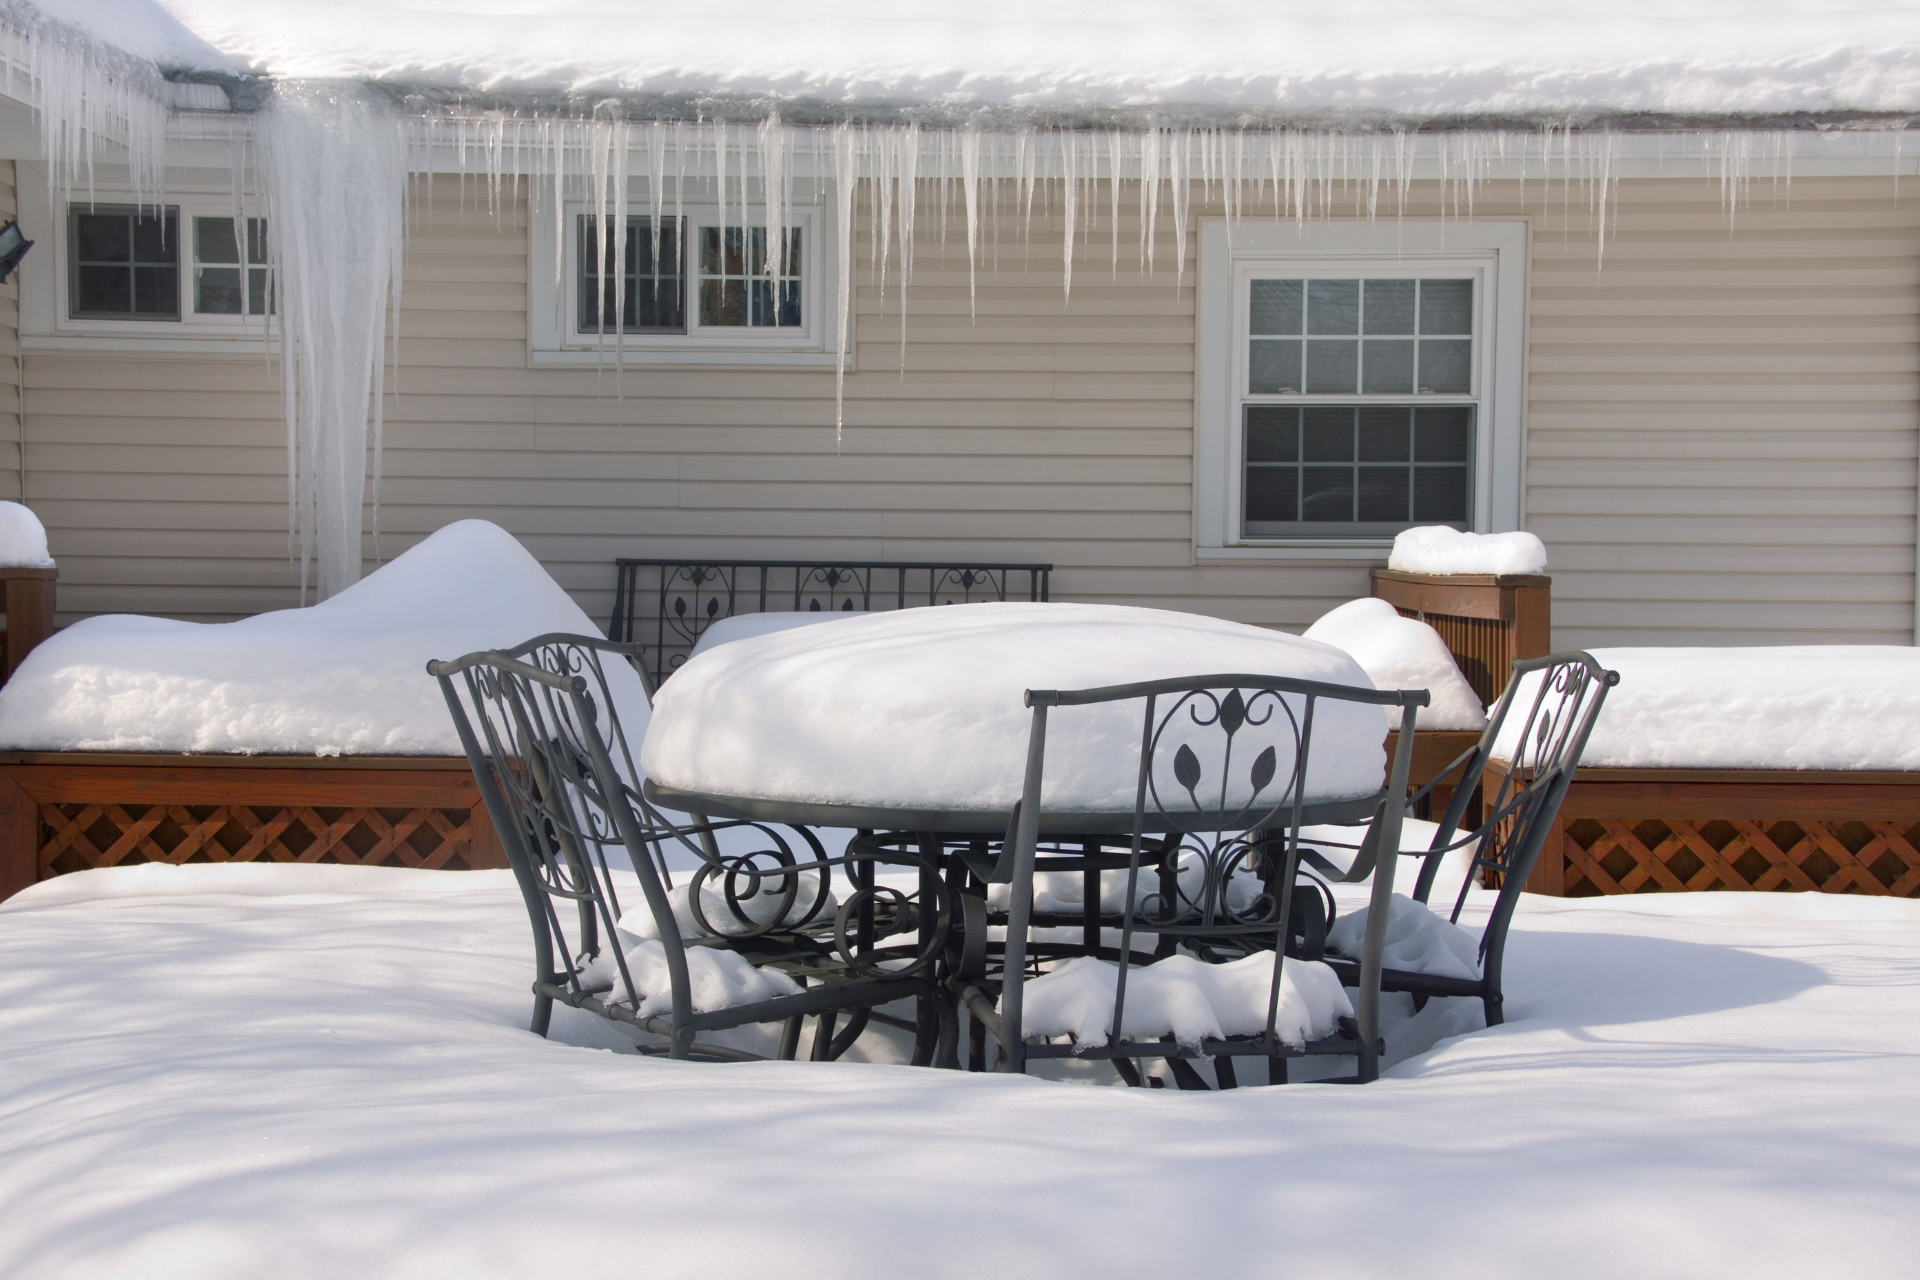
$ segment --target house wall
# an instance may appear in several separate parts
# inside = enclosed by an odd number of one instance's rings
[[[512,209],[500,218],[444,185],[414,207],[394,404],[390,407],[379,551],[389,557],[451,519],[484,516],[518,534],[594,617],[609,612],[615,555],[1052,560],[1056,598],[1171,606],[1295,629],[1366,587],[1366,562],[1195,563],[1192,532],[1194,245],[1177,289],[1165,202],[1154,277],[1141,276],[1128,197],[1116,274],[1105,215],[1077,256],[1071,300],[1062,300],[1058,211],[992,226],[971,314],[960,220],[945,230],[925,195],[902,363],[897,296],[860,288],[844,440],[835,444],[831,371],[528,368],[528,233]],[[1531,226],[1525,523],[1548,542],[1555,579],[1557,644],[1908,642],[1913,638],[1916,465],[1920,428],[1920,199],[1897,203],[1888,179],[1797,178],[1789,189],[1759,182],[1730,226],[1717,181],[1627,180],[1603,258],[1581,193],[1494,183],[1475,193],[1475,216],[1528,218]],[[33,350],[23,363],[30,494],[61,564],[63,618],[128,609],[210,620],[293,604],[277,373],[267,356]],[[1437,216],[1439,192],[1416,186],[1407,216]],[[0,385],[0,486],[8,463],[7,389]],[[866,279],[864,225],[854,251]]]
[[[22,371],[19,326],[19,282],[17,274],[0,287],[0,499],[22,500],[23,458],[21,400]],[[16,167],[12,160],[0,160],[0,225],[17,214]]]

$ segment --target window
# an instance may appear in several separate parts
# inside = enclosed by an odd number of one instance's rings
[[[231,216],[192,215],[186,219],[191,228],[190,285],[183,299],[182,276],[185,251],[180,233],[182,210],[176,207],[95,204],[75,204],[69,209],[67,315],[72,320],[147,321],[176,322],[223,316],[266,315],[272,308],[264,219],[247,217],[244,246]],[[191,308],[183,317],[183,300]]]
[[[265,315],[271,311],[264,218],[247,218],[244,247],[236,233],[236,224],[232,218],[198,216],[193,218],[195,271],[194,311],[204,315]]]
[[[627,215],[624,243],[617,252],[598,212],[575,204],[562,220],[534,217],[532,252],[567,264],[558,297],[545,273],[534,274],[530,361],[537,365],[599,364],[610,359],[632,364],[753,364],[831,367],[834,359],[831,315],[835,254],[829,209],[805,203],[789,206],[784,227],[775,232],[750,220],[761,212],[757,202],[748,206],[745,225],[738,205],[722,208],[690,201],[660,217],[652,210]],[[635,198],[634,207],[647,209],[649,202]]]
[[[178,222],[177,210],[98,205],[72,208],[69,240],[71,259],[70,314],[76,319],[177,320],[179,312]]]
[[[1327,224],[1307,228],[1240,225],[1228,241],[1223,223],[1202,225],[1199,423],[1196,452],[1200,554],[1315,555],[1373,552],[1412,524],[1444,524],[1463,529],[1511,528],[1517,517],[1519,283],[1525,265],[1523,224]]]

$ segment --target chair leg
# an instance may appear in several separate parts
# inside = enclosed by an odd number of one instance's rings
[[[1166,1061],[1179,1089],[1185,1091],[1211,1091],[1192,1063],[1182,1057],[1168,1057]]]
[[[1287,1059],[1276,1055],[1268,1058],[1268,1085],[1283,1085],[1289,1082]]]
[[[818,1062],[831,1061],[831,1049],[838,1012],[830,1010],[817,1015],[814,1039],[809,1059]]]
[[[969,1050],[968,1055],[968,1070],[974,1072],[983,1072],[987,1071],[986,1052],[986,1027],[978,1018],[970,1017],[968,1031]]]
[[[777,1058],[783,1061],[791,1061],[795,1058],[804,1019],[802,1014],[786,1019],[783,1023]]]
[[[1233,1058],[1229,1055],[1221,1054],[1214,1059],[1214,1066],[1219,1089],[1224,1090],[1237,1088],[1237,1073]]]
[[[953,1003],[945,1001],[935,1001],[938,1026],[932,1064],[937,1069],[960,1069],[957,1053],[958,1031],[958,1018]]]
[[[1117,1056],[1110,1059],[1116,1071],[1128,1086],[1137,1088],[1142,1087],[1143,1081],[1140,1073],[1133,1061],[1127,1058]]]
[[[935,1058],[940,1030],[938,1007],[942,1002],[936,997],[921,996],[916,998],[915,1040],[910,1064],[916,1066],[928,1066]]]
[[[530,1023],[530,1032],[543,1038],[548,1035],[553,1001],[551,997],[543,995],[536,995]]]
[[[1482,997],[1486,1026],[1491,1027],[1500,1025],[1504,1022],[1503,1001],[1503,993],[1496,989],[1487,991]]]

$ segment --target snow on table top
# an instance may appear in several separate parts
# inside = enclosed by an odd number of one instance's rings
[[[851,612],[805,611],[766,611],[733,615],[715,621],[701,634],[688,657],[694,657],[721,645],[801,627],[848,619],[862,615]]]
[[[1539,575],[1545,573],[1548,561],[1546,549],[1537,535],[1522,531],[1493,534],[1462,532],[1443,525],[1409,529],[1397,535],[1387,564],[1390,570],[1431,574]]]
[[[1009,1258],[1070,1259],[1090,1273],[1269,1276],[1282,1269],[1312,1274],[1609,1280],[1625,1275],[1906,1278],[1920,1249],[1920,1108],[1898,1104],[1920,1088],[1920,903],[1839,895],[1726,893],[1577,900],[1522,898],[1507,951],[1507,1024],[1480,1030],[1475,1002],[1439,999],[1409,1020],[1405,997],[1389,998],[1386,1078],[1364,1087],[1301,1084],[1195,1096],[850,1062],[712,1066],[605,1052],[614,1034],[583,1012],[557,1008],[550,1042],[527,1033],[531,950],[526,915],[509,873],[253,865],[132,867],[62,876],[0,906],[1,1273],[13,1280],[192,1275],[197,1280],[595,1276],[646,1268],[662,1278],[772,1274],[806,1257],[810,1275],[869,1277],[876,1257],[912,1258],[940,1280],[1007,1272]],[[992,1189],[993,1230],[953,1207],[959,1188]],[[1476,931],[1489,896],[1477,892],[1467,911]],[[795,1192],[798,1169],[831,1190]]]
[[[1305,631],[1303,637],[1334,645],[1350,654],[1378,688],[1426,688],[1433,701],[1419,713],[1418,726],[1423,729],[1480,731],[1487,723],[1483,707],[1438,633],[1427,623],[1401,616],[1395,607],[1382,599],[1360,598],[1330,610]],[[1385,708],[1390,727],[1398,726],[1398,708]]]
[[[997,602],[873,613],[725,644],[690,660],[659,690],[642,753],[642,767],[657,783],[701,794],[816,804],[1008,811],[1019,798],[1032,714],[1022,700],[1027,689],[1086,689],[1160,678],[1221,673],[1289,676],[1369,688],[1365,672],[1341,650],[1292,635],[1186,613],[1105,605]],[[1045,807],[1070,812],[1132,811],[1143,706],[1127,703],[1055,709],[1049,721]],[[1378,790],[1384,773],[1383,727],[1377,706],[1322,700],[1317,711],[1308,781],[1309,800],[1349,798]]]
[[[1899,0],[1788,0],[1759,7],[1743,0],[1622,0],[1618,3],[1371,0],[1335,7],[1298,0],[1127,0],[934,4],[926,0],[816,0],[803,6],[759,0],[677,10],[597,0],[41,0],[41,8],[165,65],[261,71],[280,76],[373,78],[454,86],[779,96],[840,101],[1049,104],[1221,104],[1431,114],[1597,109],[1672,112],[1903,110],[1920,106],[1920,24]]]
[[[267,613],[231,623],[203,624],[134,615],[99,615],[64,629],[35,649],[0,692],[0,749],[307,754],[459,755],[462,751],[439,686],[424,670],[428,660],[514,644],[550,630],[598,636],[597,627],[510,534],[486,521],[466,520],[447,526],[352,587],[312,607]],[[643,732],[648,708],[637,677],[624,662],[607,665],[629,734]]]
[[[23,504],[0,500],[0,567],[52,568],[55,563],[49,554],[46,530],[36,514]]]
[[[1601,665],[1621,672],[1621,683],[1610,691],[1581,764],[1596,767],[1857,770],[1920,770],[1920,649],[1888,646],[1786,646],[1742,648],[1603,648],[1590,651]],[[1495,754],[1507,755],[1521,714],[1537,686],[1537,676],[1516,693],[1517,702]]]

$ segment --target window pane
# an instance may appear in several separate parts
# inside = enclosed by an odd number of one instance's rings
[[[1471,363],[1472,341],[1459,339],[1432,340],[1423,338],[1420,342],[1418,389],[1423,392],[1442,393],[1465,393],[1471,390]]]
[[[148,215],[135,216],[132,220],[133,253],[136,263],[157,264],[170,264],[177,261],[177,242],[174,216],[169,212],[164,218]]]
[[[1467,469],[1463,466],[1420,466],[1413,469],[1413,520],[1417,522],[1439,522],[1465,525],[1467,519]]]
[[[627,332],[684,332],[684,282],[681,275],[679,226],[669,220],[656,237],[651,217],[630,217],[619,256],[625,269],[615,276],[613,244],[600,247],[597,219],[584,215],[579,218],[580,332],[587,333],[619,330]]]
[[[1348,522],[1354,520],[1354,469],[1350,467],[1307,466],[1303,468],[1302,519],[1309,521]]]
[[[1299,456],[1299,410],[1293,408],[1249,407],[1246,411],[1246,456],[1249,462],[1295,462]]]
[[[232,220],[223,218],[197,217],[193,219],[195,242],[195,260],[200,263],[237,264],[239,260],[239,247]]]
[[[1409,457],[1411,428],[1409,409],[1401,407],[1383,407],[1365,406],[1358,410],[1359,459],[1364,462],[1407,461]]]
[[[250,268],[248,274],[248,306],[250,314],[261,315],[268,314],[272,309],[272,301],[268,278],[268,270],[264,268]]]
[[[798,327],[802,324],[801,307],[801,291],[799,281],[782,281],[780,293],[780,307],[777,322],[782,327]],[[790,257],[789,262],[798,264],[797,253]]]
[[[1314,335],[1353,335],[1358,333],[1359,280],[1317,280],[1307,282],[1308,312],[1308,333]]]
[[[1255,280],[1250,282],[1250,333],[1254,335],[1297,335],[1301,333],[1303,316],[1302,297],[1302,282],[1298,280]]]
[[[1420,282],[1420,332],[1422,336],[1447,335],[1470,335],[1472,331],[1472,306],[1473,284],[1472,280],[1425,280]]]
[[[1333,461],[1350,462],[1354,459],[1354,435],[1355,411],[1349,407],[1309,408],[1303,412],[1304,426],[1304,460],[1329,462]]]
[[[1314,340],[1307,342],[1306,392],[1313,394],[1352,394],[1356,390],[1358,367],[1358,340]]]
[[[254,263],[264,263],[268,261],[266,220],[259,218],[248,218],[247,222],[248,228],[248,261]]]
[[[1298,502],[1299,468],[1286,466],[1253,466],[1246,469],[1244,519],[1248,522],[1294,522],[1298,520]]]
[[[178,273],[175,267],[142,267],[134,268],[134,312],[140,315],[174,317],[178,316]]]
[[[76,255],[80,262],[131,262],[131,227],[129,218],[124,214],[99,214],[79,213],[74,216]]]
[[[1410,469],[1404,466],[1392,467],[1375,467],[1363,466],[1358,469],[1357,520],[1364,522],[1389,522],[1408,520]]]
[[[1364,342],[1364,371],[1362,391],[1367,393],[1408,394],[1414,390],[1414,342],[1409,339],[1369,339]]]
[[[1412,280],[1367,280],[1364,285],[1364,307],[1365,333],[1369,335],[1413,335],[1414,319],[1416,282]]]
[[[1417,462],[1449,462],[1464,463],[1470,460],[1472,447],[1473,409],[1469,406],[1452,407],[1423,407],[1414,411],[1416,442],[1414,456]]]
[[[1266,394],[1297,392],[1301,389],[1301,343],[1297,340],[1250,340],[1250,361],[1249,394]]]
[[[211,314],[239,314],[241,309],[240,268],[235,267],[204,267],[198,272],[196,280],[195,312]]]
[[[123,314],[132,312],[132,273],[128,267],[82,265],[78,267],[73,307],[76,314],[102,313]]]
[[[746,325],[744,281],[738,280],[711,279],[701,282],[701,296],[700,323],[707,325],[742,326]]]

